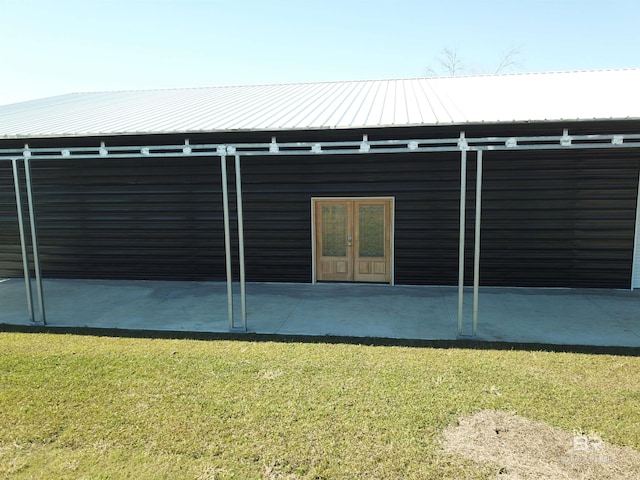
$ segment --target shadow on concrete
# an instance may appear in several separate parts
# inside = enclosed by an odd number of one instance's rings
[[[121,329],[78,327],[55,327],[34,325],[30,326],[0,324],[0,332],[38,334],[72,335],[125,338],[165,339],[212,341],[262,342],[359,345],[384,347],[395,346],[417,348],[519,351],[533,351],[625,356],[640,357],[640,347],[603,346],[589,345],[560,345],[540,343],[502,342],[467,339],[445,340],[428,340],[368,337],[297,335],[221,332],[195,332]]]

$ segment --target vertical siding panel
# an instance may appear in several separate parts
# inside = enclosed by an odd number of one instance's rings
[[[631,271],[632,229],[635,207],[634,178],[637,174],[638,164],[628,158],[630,152],[606,152],[590,150],[565,152],[497,152],[487,155],[483,193],[483,218],[481,278],[482,285],[494,285],[628,288]]]
[[[221,232],[222,220],[218,157],[207,159],[128,159],[52,161],[34,161],[32,165],[36,211],[39,229],[43,274],[49,277],[112,278],[152,279],[161,278],[185,279],[223,278],[223,242]]]
[[[2,161],[0,164],[0,278],[5,277],[23,277],[18,221],[14,189],[13,171],[10,161]]]

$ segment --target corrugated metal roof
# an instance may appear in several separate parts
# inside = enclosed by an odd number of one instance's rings
[[[89,93],[77,93],[8,105],[0,106],[0,137],[75,136],[128,133],[159,133],[237,130],[275,130],[310,129],[536,121],[640,118],[640,69],[435,78],[244,86]]]

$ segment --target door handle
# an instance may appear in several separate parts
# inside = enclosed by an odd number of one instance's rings
[[[347,246],[352,246],[352,236],[348,236],[347,241]]]

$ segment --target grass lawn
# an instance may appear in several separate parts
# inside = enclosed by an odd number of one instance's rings
[[[461,415],[484,409],[504,410],[569,431],[594,432],[607,442],[640,450],[640,357],[560,353],[315,344],[113,338],[66,335],[0,333],[0,478],[185,479],[373,478],[378,479],[475,479],[496,476],[496,470],[445,452],[441,446],[442,430]]]

